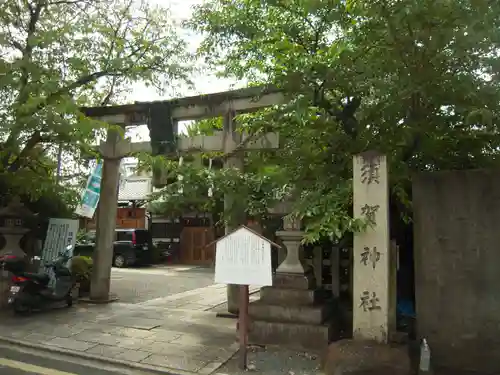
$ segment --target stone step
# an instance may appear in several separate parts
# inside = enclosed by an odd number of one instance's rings
[[[284,288],[266,287],[262,287],[260,294],[260,300],[266,303],[273,304],[296,305],[312,305],[318,301],[320,294],[318,290],[310,290],[290,289]]]
[[[307,350],[322,350],[326,349],[329,343],[335,335],[334,327],[332,324],[316,325],[262,321],[254,321],[250,323],[249,336],[249,343],[257,345],[278,345],[289,348]]]
[[[305,305],[270,305],[261,300],[249,304],[249,314],[252,319],[258,320],[300,323],[318,325],[323,323],[331,314],[332,308],[328,305],[313,305],[309,306]]]

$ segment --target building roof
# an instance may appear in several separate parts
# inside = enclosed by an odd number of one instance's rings
[[[268,238],[252,229],[244,225],[241,225],[241,226],[227,234],[213,241],[204,247],[208,247],[212,245],[222,241],[234,235],[235,233],[243,230],[249,232],[258,237],[264,241],[275,247],[281,250],[281,246],[270,240]]]

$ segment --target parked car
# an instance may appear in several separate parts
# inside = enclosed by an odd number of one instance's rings
[[[148,265],[152,263],[153,259],[153,247],[151,233],[145,229],[115,229],[115,238],[113,246],[113,266],[121,268],[136,265]],[[89,231],[84,240],[76,244],[74,252],[74,256],[92,256],[95,245],[96,231]]]

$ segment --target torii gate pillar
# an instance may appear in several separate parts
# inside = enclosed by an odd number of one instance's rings
[[[91,284],[90,299],[93,301],[109,301],[110,297],[109,293],[110,289],[111,269],[113,258],[113,246],[116,221],[119,176],[121,159],[126,156],[130,148],[130,141],[123,138],[117,129],[110,128],[107,132],[107,139],[102,151],[104,161],[103,166],[99,207],[97,211],[96,245],[93,255],[93,270],[91,278]],[[109,119],[103,118],[100,120],[116,125],[125,126],[126,124],[110,117]]]

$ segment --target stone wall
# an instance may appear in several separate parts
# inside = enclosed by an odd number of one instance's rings
[[[413,181],[416,293],[418,337],[427,337],[431,347],[434,365],[458,369],[467,369],[485,373],[500,374],[500,276],[500,170],[468,170],[418,174]]]

